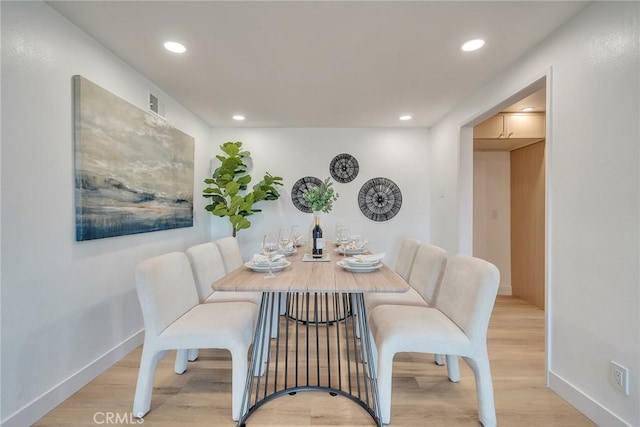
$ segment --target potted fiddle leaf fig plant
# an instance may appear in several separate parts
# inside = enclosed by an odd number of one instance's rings
[[[250,228],[251,224],[247,217],[262,211],[253,205],[263,200],[270,201],[276,200],[281,196],[275,186],[283,186],[282,177],[274,176],[267,172],[261,181],[252,187],[252,190],[247,192],[248,186],[252,178],[247,172],[246,161],[251,159],[250,151],[242,150],[242,142],[227,142],[220,146],[224,155],[215,156],[220,162],[220,166],[216,168],[211,177],[203,180],[208,185],[203,191],[203,196],[212,200],[205,208],[210,213],[219,217],[228,217],[232,227],[234,238],[239,230]]]

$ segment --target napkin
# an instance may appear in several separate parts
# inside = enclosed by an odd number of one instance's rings
[[[345,258],[346,262],[352,265],[372,265],[377,263],[383,260],[385,254],[383,251],[382,253],[367,255],[355,255],[349,258]]]
[[[257,266],[259,266],[263,265],[268,266],[270,261],[268,257],[262,254],[254,254],[252,259],[252,263]],[[277,255],[275,256],[274,256],[271,262],[277,261],[278,259],[282,258],[282,255]]]
[[[368,242],[368,240],[358,240],[360,239],[352,241],[351,242],[345,245],[343,242],[342,246],[343,246],[345,250],[350,250],[361,249],[365,247]]]

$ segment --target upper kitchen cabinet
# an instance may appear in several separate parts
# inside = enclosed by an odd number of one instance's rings
[[[513,150],[539,141],[545,138],[545,113],[500,113],[475,126],[473,131],[474,143],[474,149],[479,150]]]
[[[492,139],[501,138],[545,138],[545,113],[500,113],[490,118],[474,127],[474,138]]]

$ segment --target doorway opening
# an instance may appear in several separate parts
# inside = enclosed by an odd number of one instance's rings
[[[546,96],[545,88],[542,87],[473,127],[473,254],[494,263],[501,272],[500,294],[515,296],[541,309],[545,308],[545,129]]]
[[[542,247],[542,261],[538,263],[538,274],[542,275],[542,303],[544,327],[545,379],[548,386],[551,348],[550,339],[550,320],[549,315],[552,302],[549,291],[552,285],[550,280],[551,258],[550,238],[552,231],[549,214],[552,200],[548,177],[550,173],[551,124],[549,119],[551,107],[551,71],[550,67],[533,80],[525,82],[509,96],[502,100],[487,105],[486,111],[477,113],[461,125],[458,178],[458,243],[460,252],[478,255],[478,243],[474,241],[483,230],[473,230],[479,226],[473,222],[475,211],[479,209],[478,203],[484,203],[485,221],[508,220],[506,231],[503,223],[503,237],[508,243],[507,260],[497,262],[508,266],[508,275],[503,266],[498,266],[503,274],[507,274],[508,280],[501,283],[500,294],[516,296],[513,288],[515,275],[512,270],[511,254],[518,244],[512,244],[511,218],[514,214],[527,225],[535,221],[516,210],[512,212],[512,192],[511,161],[512,153],[523,150],[515,154],[526,154],[533,141],[514,141],[531,136],[538,141],[544,140],[544,144],[537,146],[538,156],[542,153],[542,163],[535,163],[539,166],[533,169],[539,174],[543,171],[543,181],[535,186],[537,201],[543,200],[542,221],[536,219],[538,245]],[[507,152],[502,154],[502,172],[494,170],[495,164],[487,160],[474,161],[474,127],[503,112],[501,132],[507,131],[501,136],[484,139],[511,144]],[[517,134],[514,130],[510,136],[509,124],[505,122],[504,113],[518,113],[510,109],[525,108],[518,103],[537,92],[539,96],[544,94],[544,109],[538,112],[539,120],[543,120],[544,138],[538,138],[540,134],[530,135],[531,128],[525,128],[526,132]],[[502,197],[503,202],[502,207],[493,207],[488,199],[482,200],[478,195],[474,196],[474,174],[483,167],[492,173],[484,175],[486,190],[495,198]],[[495,231],[485,228],[485,244],[496,246]],[[521,179],[526,184],[533,180],[529,175],[523,173]],[[495,179],[500,181],[503,187],[496,187]],[[525,255],[523,259],[529,264],[529,256]],[[519,147],[519,142],[528,142]],[[519,207],[526,212],[530,209]],[[524,227],[525,232],[531,231]],[[485,146],[485,152],[490,151]],[[513,202],[517,201],[515,196]]]

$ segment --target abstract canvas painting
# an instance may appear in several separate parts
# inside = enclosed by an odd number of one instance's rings
[[[76,220],[76,241],[82,241],[122,235],[193,226],[193,186],[194,138],[169,125],[165,120],[127,102],[81,76],[74,76],[75,176]]]

